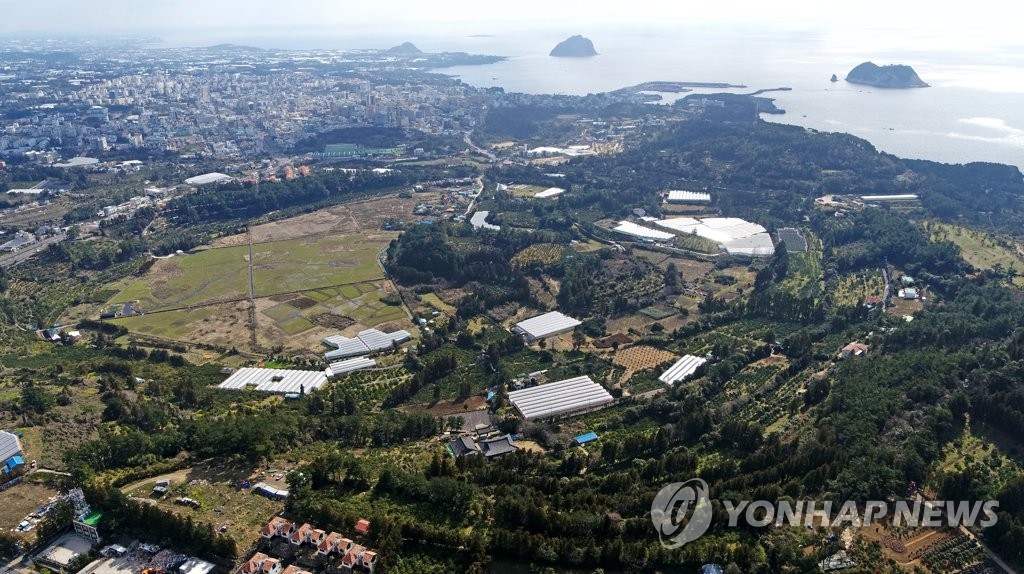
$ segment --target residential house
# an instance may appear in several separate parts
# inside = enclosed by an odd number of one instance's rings
[[[23,449],[18,436],[12,433],[5,431],[0,431],[0,465],[0,469],[4,475],[8,474],[21,468],[24,464],[22,457],[23,453]]]
[[[460,437],[450,442],[447,446],[450,452],[457,458],[467,455],[472,455],[479,454],[479,452],[474,441],[468,437]]]
[[[336,532],[330,532],[321,542],[318,546],[317,549],[318,554],[327,555],[333,552],[337,551],[339,541],[344,537]]]
[[[312,525],[305,523],[303,525],[294,531],[290,537],[290,541],[292,545],[298,546],[303,544],[309,542],[313,529]]]
[[[261,552],[256,552],[251,558],[240,567],[239,574],[262,574],[263,570],[263,566],[267,561],[272,560],[269,556]]]
[[[283,570],[281,574],[313,574],[295,565],[290,565]]]
[[[292,533],[295,528],[294,524],[290,521],[280,516],[276,516],[262,528],[261,534],[263,538],[268,539],[279,536],[290,538]]]
[[[366,535],[369,533],[370,523],[367,519],[361,519],[356,522],[355,526],[355,530],[361,534]]]
[[[479,445],[481,451],[485,457],[490,458],[503,455],[517,450],[517,449],[510,434],[505,436],[480,442]]]
[[[325,541],[327,534],[324,530],[318,529],[314,529],[311,534],[308,541],[310,544],[319,549],[321,543]]]
[[[868,352],[870,346],[857,342],[851,342],[842,348],[839,355],[839,358],[844,359],[851,357],[858,357],[865,356]]]

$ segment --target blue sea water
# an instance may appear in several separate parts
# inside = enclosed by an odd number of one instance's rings
[[[822,131],[842,131],[865,138],[878,149],[903,157],[934,160],[947,163],[994,162],[1024,167],[1024,37],[1013,39],[987,37],[984,32],[950,34],[920,30],[831,30],[799,29],[768,31],[754,27],[632,28],[599,27],[590,29],[548,27],[541,29],[422,29],[366,34],[280,33],[272,37],[233,36],[203,39],[208,43],[227,41],[279,48],[385,48],[409,40],[427,52],[456,51],[507,56],[507,60],[490,65],[458,67],[438,70],[475,86],[501,86],[509,92],[583,94],[606,91],[654,80],[727,83],[747,86],[735,93],[786,86],[792,91],[768,93],[786,114],[762,116],[768,121],[794,124]],[[887,90],[849,84],[842,79],[857,64],[870,60],[878,64],[911,64],[930,88],[902,90]],[[547,54],[560,40],[578,32],[592,39],[600,55],[583,59],[553,58]],[[840,77],[838,82],[829,82],[832,73]]]

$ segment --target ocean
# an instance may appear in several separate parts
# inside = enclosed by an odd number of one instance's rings
[[[821,131],[846,132],[864,138],[880,150],[903,157],[951,163],[994,162],[1024,167],[1024,37],[997,37],[981,31],[874,30],[804,29],[768,31],[754,27],[699,27],[666,29],[553,27],[549,22],[546,28],[526,30],[479,30],[468,27],[354,34],[282,33],[272,38],[227,37],[216,40],[279,48],[385,48],[409,40],[425,51],[459,51],[506,56],[510,59],[492,65],[455,67],[439,70],[474,86],[502,86],[507,92],[583,94],[607,91],[654,80],[727,83],[747,86],[726,91],[741,93],[788,86],[792,91],[767,93],[786,114],[761,116],[767,121],[799,125]],[[910,64],[931,88],[888,90],[850,84],[842,79],[857,64],[869,60],[879,64]],[[584,59],[552,58],[547,53],[560,41],[578,32],[591,39],[600,55]],[[839,77],[839,82],[829,82],[832,73]],[[693,90],[708,93],[721,90]]]

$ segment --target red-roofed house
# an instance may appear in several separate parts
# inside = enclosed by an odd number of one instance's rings
[[[291,535],[294,526],[290,521],[279,516],[275,516],[272,520],[265,525],[261,531],[263,538],[269,539],[277,535],[288,537]]]
[[[273,560],[277,563],[279,571],[280,567],[279,562],[260,552],[256,552],[246,563],[244,563],[239,570],[240,574],[261,574],[266,563]],[[275,572],[274,574],[279,574]]]
[[[365,567],[373,571],[378,559],[377,553],[372,551],[366,550],[360,558],[360,564]]]
[[[266,558],[260,566],[260,574],[281,574],[282,566],[280,560],[273,558]]]
[[[305,523],[300,527],[290,536],[290,543],[297,546],[308,542],[313,531],[312,525]]]
[[[314,529],[311,534],[308,542],[315,547],[319,548],[321,544],[326,538],[327,535],[325,531],[320,529]]]
[[[358,545],[354,545],[343,557],[340,564],[342,569],[350,571],[355,567],[361,565],[360,559],[365,551],[365,547]]]
[[[369,531],[370,526],[370,522],[365,519],[361,519],[356,522],[355,526],[355,530],[363,535],[367,535]]]
[[[291,565],[283,570],[281,574],[313,574],[308,571],[302,569],[295,565]]]
[[[332,531],[318,546],[317,552],[322,555],[327,555],[337,550],[338,542],[342,539],[342,535]]]

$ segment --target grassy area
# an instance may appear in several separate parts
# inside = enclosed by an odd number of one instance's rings
[[[369,281],[382,278],[383,274],[377,262],[377,254],[388,245],[384,239],[371,239],[361,236],[329,236],[320,238],[307,238],[260,244],[253,247],[254,270],[253,275],[257,297],[261,296]]]
[[[524,249],[515,255],[512,260],[513,266],[520,267],[526,267],[532,264],[551,265],[562,259],[565,249],[562,245],[540,243],[532,245]]]
[[[966,262],[979,269],[991,269],[999,267],[1004,270],[1013,269],[1024,274],[1024,261],[1021,256],[1021,247],[1013,243],[993,237],[981,231],[939,222],[930,222],[925,225],[931,235],[932,241],[947,240],[952,242],[960,248],[962,257]],[[1015,285],[1024,286],[1024,276],[1016,276],[1013,281]]]
[[[26,481],[0,493],[0,527],[5,531],[11,531],[22,521],[39,506],[46,504],[51,498],[57,495],[58,491],[48,486],[32,481]],[[36,530],[28,532],[13,532],[13,534],[27,544],[33,544],[36,540]]]
[[[944,458],[936,464],[937,475],[968,471],[975,479],[975,483],[988,486],[988,495],[993,496],[999,493],[1009,481],[1013,480],[1021,471],[1020,466],[1000,451],[993,443],[973,434],[968,425],[960,437],[943,447]]]
[[[157,261],[146,275],[133,283],[111,299],[109,303],[139,301],[143,312],[184,307],[201,303],[248,296],[248,266],[246,261],[247,247],[228,247],[207,250],[196,253]]]
[[[439,311],[452,315],[454,315],[457,311],[455,307],[444,302],[434,293],[429,293],[420,295],[421,302]]]
[[[867,270],[859,273],[846,275],[841,277],[834,295],[835,305],[840,306],[853,306],[869,297],[881,298],[884,293],[884,280],[880,270]]]
[[[780,287],[799,296],[817,298],[823,293],[823,276],[821,266],[821,251],[812,250],[805,253],[792,253],[788,254],[789,268],[786,278],[782,283]]]
[[[387,245],[385,240],[348,235],[295,239],[253,245],[253,282],[258,297],[382,279],[383,274],[377,262],[377,255]],[[232,246],[205,250],[196,253],[158,261],[144,277],[133,282],[110,299],[109,303],[139,301],[143,311],[168,310],[205,303],[245,298],[249,293],[248,246]],[[316,299],[327,299],[333,295],[320,293]],[[352,292],[347,295],[352,298],[358,295]]]

